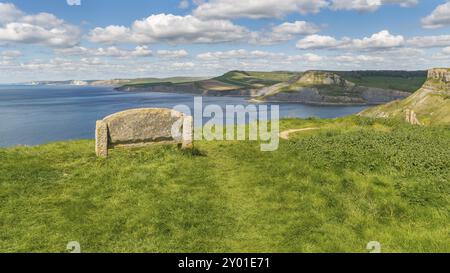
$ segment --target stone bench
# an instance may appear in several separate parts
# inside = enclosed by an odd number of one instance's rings
[[[116,113],[96,122],[96,154],[100,157],[108,157],[108,148],[123,147],[139,147],[156,144],[181,144],[183,149],[187,149],[192,148],[193,142],[193,118],[184,114],[170,109],[147,108],[141,109],[133,109]]]

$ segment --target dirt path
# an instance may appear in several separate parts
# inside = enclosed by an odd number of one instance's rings
[[[288,140],[289,138],[289,134],[298,132],[307,131],[315,130],[319,130],[320,128],[311,127],[311,128],[293,129],[288,130],[281,132],[280,131],[279,137],[283,139]]]

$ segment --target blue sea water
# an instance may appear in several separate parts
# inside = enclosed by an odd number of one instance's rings
[[[194,101],[194,95],[182,94],[154,93],[141,92],[137,93],[129,92],[118,92],[109,87],[50,86],[40,86],[0,85],[0,146],[4,147],[18,145],[35,145],[55,141],[78,139],[94,139],[95,122],[110,114],[127,109],[147,107],[170,108],[180,104],[184,104],[193,107]],[[356,113],[364,109],[364,106],[317,106],[288,103],[276,104],[280,106],[280,116],[305,118],[310,117],[330,118],[344,116]],[[249,103],[246,99],[237,97],[203,97],[203,103],[205,107],[209,104],[219,104],[224,110],[226,105],[248,105]]]

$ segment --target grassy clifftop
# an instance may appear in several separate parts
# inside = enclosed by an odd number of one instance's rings
[[[450,130],[443,128],[417,127],[389,120],[378,120],[352,117],[334,120],[286,120],[281,123],[282,129],[318,127],[323,129],[292,135],[290,140],[282,140],[278,152],[262,153],[258,142],[197,142],[194,154],[183,152],[172,146],[159,146],[130,150],[115,149],[107,160],[95,158],[93,141],[60,142],[36,147],[19,147],[0,150],[0,252],[64,252],[68,241],[80,241],[83,252],[366,252],[365,246],[370,241],[380,241],[384,252],[449,252],[448,222],[450,187],[448,178],[450,174]]]
[[[290,80],[293,77],[297,76],[299,73],[282,71],[274,72],[263,72],[241,71],[232,71],[220,76],[213,79],[226,83],[233,84],[238,86],[255,88],[267,86]]]
[[[427,79],[427,71],[350,71],[346,72],[338,71],[334,72],[341,76],[347,80],[352,82],[358,85],[377,88],[390,89],[403,91],[410,92],[414,92],[422,86]]]

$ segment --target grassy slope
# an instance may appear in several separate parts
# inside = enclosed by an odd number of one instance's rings
[[[414,92],[420,88],[427,79],[427,75],[426,71],[410,71],[412,72],[404,71],[352,71],[350,72],[335,72],[347,80],[359,85],[363,86],[397,90],[409,92]]]
[[[144,88],[150,86],[165,84],[172,85],[170,84],[186,83],[199,81],[204,79],[206,78],[196,77],[171,77],[169,78],[151,78],[133,79],[128,83],[121,86],[124,87],[131,87]]]
[[[203,77],[170,77],[168,78],[148,78],[136,79],[132,79],[131,82],[132,84],[136,84],[155,83],[166,82],[177,83],[190,82],[197,81],[202,79],[206,79]]]
[[[287,81],[299,73],[291,72],[280,71],[274,72],[263,72],[241,71],[231,71],[219,77],[216,77],[215,79],[223,82],[238,85],[243,87],[264,86],[268,86]]]
[[[158,85],[175,85],[179,83],[196,82],[200,88],[204,88],[210,90],[219,90],[223,89],[226,91],[247,88],[259,88],[272,85],[280,82],[289,80],[289,79],[298,73],[281,71],[273,72],[262,72],[240,71],[232,71],[220,76],[209,80],[190,78],[183,78],[181,81],[178,77],[176,80],[164,79],[156,79],[130,83],[123,86],[124,87],[132,87],[143,88]]]
[[[346,79],[355,83],[362,86],[381,88],[386,89],[390,89],[409,92],[413,92],[420,88],[423,84],[427,78],[422,77],[402,78],[393,77],[375,76],[368,76],[366,77],[358,78],[346,77]]]
[[[420,122],[426,125],[450,125],[450,86],[438,81],[428,80],[426,85],[409,97],[401,101],[397,101],[367,109],[360,114],[364,116],[377,116],[386,112],[389,116],[404,119],[406,109],[413,110],[417,116]],[[436,91],[429,91],[429,86],[433,87]]]
[[[0,149],[0,252],[32,251],[64,252],[67,242],[75,240],[81,243],[82,251],[91,252],[365,252],[365,245],[372,240],[381,241],[384,252],[450,252],[449,221],[450,130],[443,128],[425,128],[359,118],[348,118],[336,120],[288,120],[283,122],[282,129],[318,126],[326,129],[296,135],[289,141],[282,141],[278,152],[261,153],[257,142],[199,142],[194,154],[179,151],[176,147],[151,147],[133,150],[113,150],[108,160],[95,158],[93,141],[60,142],[36,147]]]

